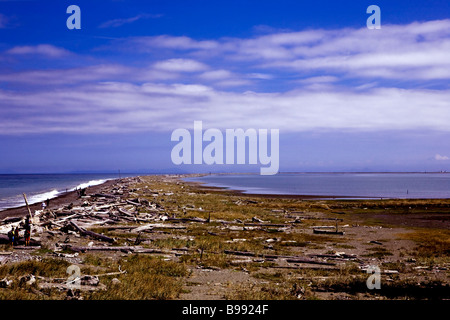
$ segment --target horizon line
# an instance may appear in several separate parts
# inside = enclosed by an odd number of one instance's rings
[[[171,174],[200,175],[234,175],[244,174],[261,175],[256,172],[169,172],[171,171],[163,172],[113,172],[91,171],[86,171],[84,172],[42,172],[22,173],[0,172],[0,175],[58,175],[97,174],[120,175],[132,174],[137,175],[152,175]],[[302,174],[311,173],[315,174],[322,173],[338,174],[353,173],[365,174],[370,173],[390,173],[394,174],[423,173],[450,173],[450,171],[444,170],[438,171],[281,171],[276,174]]]

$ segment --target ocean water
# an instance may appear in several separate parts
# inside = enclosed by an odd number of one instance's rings
[[[78,188],[83,188],[100,184],[112,179],[119,179],[118,174],[0,174],[0,211],[9,208],[17,207],[26,205],[22,194],[25,192],[29,205],[51,199],[67,191],[72,191]],[[121,174],[122,178],[133,175]]]
[[[321,196],[333,198],[345,197],[366,198],[399,198],[404,199],[425,198],[429,199],[436,198],[450,198],[450,173],[297,173],[283,174],[269,176],[244,174],[240,175],[211,175],[184,179],[188,181],[194,181],[201,182],[208,186],[222,187],[241,191],[245,193],[260,194],[276,194]]]

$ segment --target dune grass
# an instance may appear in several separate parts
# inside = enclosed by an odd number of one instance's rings
[[[102,282],[108,286],[108,290],[100,290],[87,295],[85,299],[102,300],[168,300],[177,298],[182,291],[182,281],[179,280],[188,275],[188,270],[184,264],[170,261],[165,261],[159,258],[146,256],[132,255],[117,262],[126,273],[118,276],[113,276],[102,277]],[[115,277],[121,282],[112,285],[111,280]]]

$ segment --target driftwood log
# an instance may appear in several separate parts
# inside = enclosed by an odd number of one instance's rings
[[[90,231],[83,228],[77,225],[74,221],[70,221],[69,224],[75,228],[81,235],[86,236],[92,237],[92,238],[112,243],[115,241],[114,239],[101,234]]]
[[[117,198],[117,196],[111,195],[109,194],[97,193],[91,196],[94,197],[98,197],[109,198],[113,199]]]
[[[130,204],[134,205],[135,206],[141,206],[141,203],[135,202],[130,200],[126,200],[127,203]]]
[[[165,223],[149,223],[149,224],[135,228],[134,228],[130,231],[135,232],[137,232],[149,230],[154,229],[185,229],[188,227],[181,225]]]
[[[344,235],[344,232],[342,231],[335,231],[325,230],[313,229],[313,233],[316,234],[327,234],[340,235]]]
[[[128,252],[132,252],[136,249],[135,248],[130,246],[74,246],[66,245],[62,247],[65,249],[69,249],[76,252],[97,251],[117,251]]]
[[[295,258],[297,259],[287,259],[285,260],[289,263],[301,263],[314,264],[331,266],[337,265],[335,263],[319,261],[307,259],[299,258]]]
[[[169,254],[172,252],[167,252],[159,249],[145,248],[138,246],[76,246],[64,245],[63,248],[65,249],[69,249],[76,252],[97,251],[115,251],[128,252],[154,254]]]
[[[244,223],[245,226],[253,226],[270,227],[288,227],[289,225],[284,224],[280,224],[264,223]]]
[[[135,218],[135,215],[132,213],[122,208],[118,208],[118,211],[122,214],[126,216],[128,216],[134,218]]]
[[[349,260],[358,259],[356,255],[352,254],[348,254],[343,253],[339,254],[310,254],[307,256],[314,257],[324,258],[331,259],[338,259]]]
[[[21,221],[24,218],[20,217],[7,217],[2,220],[1,220],[0,224],[7,224]]]
[[[293,256],[276,255],[264,254],[257,254],[253,252],[240,251],[228,250],[224,250],[225,255],[226,254],[237,255],[242,256],[259,257],[271,259],[277,259],[279,258],[286,259],[287,262],[292,263],[306,263],[310,264],[329,265],[335,265],[335,263],[314,260],[312,259],[304,258]]]
[[[196,217],[192,218],[176,218],[168,217],[167,221],[182,222],[192,222],[209,223],[210,221],[210,219],[204,219]]]

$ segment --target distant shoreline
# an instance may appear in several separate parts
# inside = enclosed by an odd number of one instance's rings
[[[183,180],[184,183],[194,186],[200,190],[204,190],[210,192],[225,193],[234,195],[238,195],[250,197],[275,198],[293,199],[312,200],[376,200],[384,200],[388,198],[369,198],[365,197],[345,196],[334,196],[312,195],[289,194],[261,193],[246,193],[245,190],[241,190],[233,188],[213,186],[209,186],[203,182],[199,182],[189,181]]]
[[[450,199],[450,194],[442,196],[440,195],[447,192],[444,189],[440,190],[432,190],[429,196],[427,196],[428,189],[414,189],[414,183],[410,188],[407,184],[405,187],[405,197],[399,190],[398,185],[391,185],[392,190],[388,192],[384,190],[377,195],[377,190],[366,190],[368,194],[356,194],[359,190],[354,193],[350,190],[343,189],[347,194],[340,194],[339,190],[335,187],[328,190],[323,190],[323,194],[301,190],[295,193],[285,190],[276,185],[272,186],[264,185],[255,185],[255,181],[244,186],[224,180],[224,183],[219,180],[213,181],[189,181],[185,179],[183,181],[189,183],[195,183],[203,189],[212,191],[216,190],[220,190],[224,192],[238,194],[244,196],[259,196],[269,198],[284,198],[316,200],[391,200],[418,199]],[[302,172],[281,172],[277,175],[295,176],[293,175],[325,175],[329,176],[340,175],[360,175],[365,174],[369,175],[373,174],[400,175],[424,175],[445,174],[449,172],[383,172]],[[261,175],[254,173],[212,173],[210,174],[200,174],[185,178],[193,178],[231,176],[252,176],[257,177]],[[293,185],[294,189],[305,188],[305,186]],[[265,191],[258,192],[254,189],[269,188]],[[275,176],[268,176],[269,178]],[[371,184],[369,183],[365,187]]]

